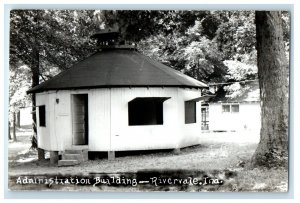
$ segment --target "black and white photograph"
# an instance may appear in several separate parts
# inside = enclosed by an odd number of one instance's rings
[[[238,192],[289,193],[289,135],[291,14],[290,10],[217,10],[198,9],[192,10],[149,10],[23,9],[11,9],[9,13],[9,87],[8,128],[8,161],[8,191],[65,191],[104,192],[180,192],[193,193]]]

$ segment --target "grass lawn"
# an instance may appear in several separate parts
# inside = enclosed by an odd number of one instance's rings
[[[18,136],[20,142],[14,143],[9,143],[9,174],[10,178],[9,185],[12,190],[30,190],[34,189],[53,190],[109,191],[215,191],[278,191],[283,192],[287,191],[288,171],[282,168],[271,169],[257,168],[250,170],[243,167],[243,162],[248,163],[256,148],[259,139],[258,132],[243,132],[227,133],[203,133],[201,137],[203,141],[200,145],[190,147],[182,149],[180,154],[175,154],[171,151],[157,151],[149,153],[144,152],[128,155],[124,154],[111,161],[106,159],[90,160],[77,166],[65,167],[50,166],[49,159],[39,163],[36,159],[38,153],[34,150],[28,150],[30,145],[30,138],[28,134],[20,133]],[[65,186],[54,186],[50,188],[33,185],[25,185],[16,184],[16,179],[20,176],[29,176],[33,175],[40,176],[54,177],[58,175],[65,177],[76,176],[81,176],[86,177],[92,174],[101,174],[105,173],[114,174],[135,174],[146,171],[163,177],[167,174],[171,175],[173,178],[193,176],[202,180],[205,176],[213,179],[223,180],[222,184],[194,186],[196,185],[182,187],[177,185],[168,186],[164,185],[148,187],[144,186],[134,187],[121,187],[103,186],[99,187],[71,185]]]

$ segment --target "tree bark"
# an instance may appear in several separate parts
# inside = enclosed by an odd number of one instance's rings
[[[11,140],[12,138],[11,137],[10,126],[10,122],[8,120],[8,139]]]
[[[17,114],[16,125],[19,129],[20,127],[20,109]]]
[[[35,93],[32,93],[32,102],[33,106],[32,109],[33,131],[35,137],[36,137],[35,141],[38,143],[35,143],[38,149],[38,160],[44,160],[45,158],[45,154],[43,149],[40,148],[39,149],[37,135],[38,136],[37,132],[36,117],[36,97]],[[33,50],[33,57],[32,76],[32,87],[34,87],[39,84],[39,53],[37,49],[35,47]]]
[[[32,76],[32,87],[34,87],[38,85],[39,83],[39,74],[40,76],[39,64],[40,60],[39,55],[39,46],[35,35],[34,45],[33,43],[32,50],[32,64],[31,68]],[[45,158],[45,154],[43,149],[39,148],[38,143],[37,134],[36,119],[36,97],[35,93],[32,93],[32,109],[33,115],[32,113],[33,127],[33,132],[36,139],[34,139],[37,143],[35,143],[38,149],[38,160],[44,160]],[[34,21],[38,23],[38,18],[39,12],[37,12],[37,14],[34,19]],[[35,28],[36,33],[38,32],[37,28],[36,30]]]
[[[16,132],[16,114],[17,113],[13,112],[13,141],[16,142],[17,141]]]
[[[280,166],[287,166],[288,160],[288,104],[289,84],[288,79],[289,73],[289,65],[286,56],[283,35],[281,13],[277,11],[256,11],[256,29],[257,51],[258,73],[260,90],[261,108],[261,122],[260,141],[251,161],[251,166],[265,166],[269,167]]]

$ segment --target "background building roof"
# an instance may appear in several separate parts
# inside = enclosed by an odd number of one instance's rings
[[[236,82],[229,84],[221,85],[215,93],[216,96],[210,99],[210,102],[216,103],[216,102],[220,103],[224,103],[239,102],[237,103],[246,102],[255,102],[260,101],[260,96],[259,83],[256,79],[256,81]]]
[[[29,90],[28,93],[40,92],[50,90],[75,89],[109,87],[117,87],[162,86],[169,87],[167,86],[180,87],[197,87],[195,88],[207,87],[205,84],[169,67],[150,58],[136,51],[125,49],[112,49],[99,52],[78,63],[71,68],[63,72],[43,83]]]

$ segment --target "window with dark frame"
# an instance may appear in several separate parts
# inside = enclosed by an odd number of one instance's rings
[[[222,105],[222,112],[225,113],[230,112],[230,105]]]
[[[231,112],[235,113],[239,112],[239,104],[232,104],[231,107]]]
[[[196,122],[196,101],[185,101],[185,124],[197,123]]]
[[[222,104],[222,113],[238,113],[239,111],[239,104]]]
[[[46,127],[46,112],[45,105],[41,106],[39,106],[39,126],[42,127]]]
[[[148,97],[150,98],[137,98],[133,100],[128,103],[128,112],[129,126],[142,125],[163,125],[163,102],[170,98],[158,97],[152,97],[154,98]]]

